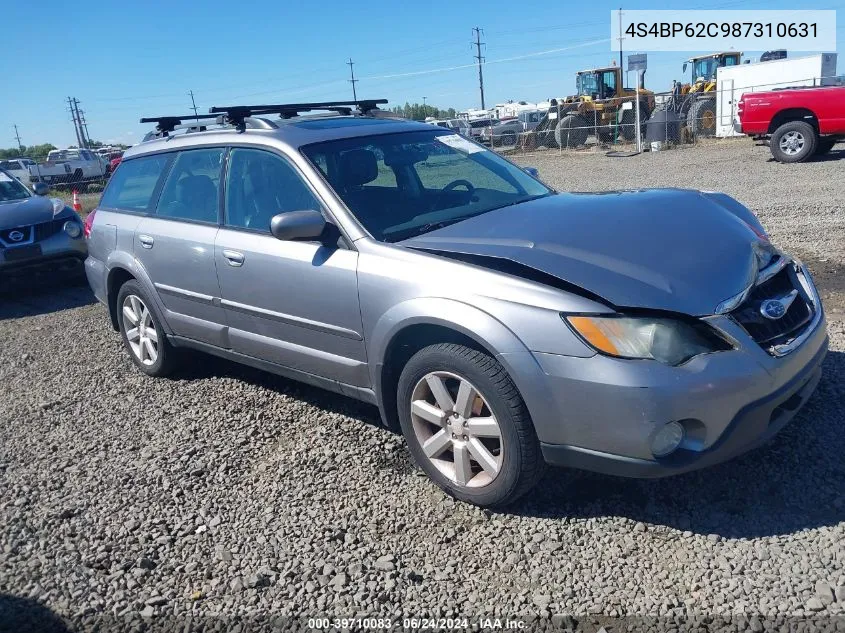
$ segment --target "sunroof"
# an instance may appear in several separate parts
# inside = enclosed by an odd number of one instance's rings
[[[342,118],[335,118],[317,119],[306,121],[293,122],[289,124],[291,125],[308,129],[331,129],[335,128],[348,127],[372,125],[377,125],[395,122],[395,120],[351,117],[344,117]]]

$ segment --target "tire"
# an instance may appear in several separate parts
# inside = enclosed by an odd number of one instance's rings
[[[787,163],[795,163],[805,161],[815,153],[818,139],[815,129],[808,123],[801,121],[790,121],[779,126],[772,135],[770,142],[770,149],[773,156],[778,162]]]
[[[555,140],[558,146],[562,148],[574,148],[585,144],[589,133],[587,121],[582,117],[578,115],[568,114],[561,119],[554,131]]]
[[[442,489],[457,499],[483,507],[497,507],[509,504],[532,488],[543,474],[545,466],[538,440],[524,402],[504,368],[487,354],[458,344],[444,343],[427,347],[416,353],[403,368],[397,388],[398,413],[403,434],[415,463]],[[448,415],[463,406],[464,411]]]
[[[696,137],[710,137],[715,136],[716,130],[716,102],[715,98],[702,98],[693,102],[687,114],[687,125]]]
[[[837,142],[837,138],[832,136],[824,136],[818,138],[816,145],[815,151],[815,155],[823,155],[831,151]]]
[[[636,109],[632,109],[623,111],[620,128],[620,134],[625,141],[633,143],[636,139]],[[647,104],[641,100],[640,103],[640,130],[641,136],[645,136],[646,128],[645,124],[650,115],[648,111]]]
[[[507,132],[502,134],[501,139],[501,146],[512,146],[516,145],[516,141],[517,137],[515,133],[511,132]]]
[[[137,280],[129,280],[121,286],[117,296],[117,311],[119,328],[124,345],[133,363],[145,374],[157,377],[166,376],[174,370],[177,364],[176,351],[169,342],[161,325],[162,321],[153,304]],[[130,316],[129,312],[134,313],[134,319]],[[141,323],[142,327],[136,326]],[[155,338],[150,335],[151,331]]]

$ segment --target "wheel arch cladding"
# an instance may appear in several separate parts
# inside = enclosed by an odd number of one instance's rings
[[[121,287],[128,281],[136,279],[130,271],[121,266],[117,266],[109,270],[106,287],[107,291],[108,308],[112,326],[115,331],[119,331],[119,326],[117,312],[117,296]]]
[[[542,370],[516,335],[503,324],[487,313],[467,304],[447,299],[413,299],[396,306],[382,315],[370,334],[371,379],[374,385],[383,422],[391,429],[398,429],[396,389],[403,365],[419,350],[436,343],[458,343],[490,355],[503,365],[523,397],[530,412],[532,397],[526,397],[526,390],[533,391],[541,387]],[[523,359],[530,357],[536,374],[530,381],[535,387],[525,386],[525,363],[521,363],[521,371],[517,372],[503,353],[515,353]]]

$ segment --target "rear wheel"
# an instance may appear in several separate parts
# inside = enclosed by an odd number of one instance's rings
[[[515,132],[504,132],[501,137],[501,146],[512,146],[516,145],[516,141],[517,137]]]
[[[584,118],[578,115],[569,114],[563,117],[555,128],[554,134],[557,145],[562,148],[574,148],[585,144],[589,133],[587,122]]]
[[[545,466],[538,441],[525,404],[504,368],[488,354],[457,344],[437,344],[425,348],[413,356],[403,369],[397,389],[400,423],[413,458],[432,480],[454,497],[481,506],[500,506],[510,503],[532,488],[542,474]]]
[[[169,374],[176,366],[176,352],[169,342],[161,326],[161,321],[140,284],[134,280],[129,280],[121,287],[117,297],[118,322],[123,342],[134,364],[144,373],[151,376],[163,376]]]
[[[814,128],[808,123],[801,121],[792,121],[784,124],[776,129],[770,140],[770,149],[773,156],[778,162],[790,163],[803,162],[813,155],[816,150],[818,137]]]

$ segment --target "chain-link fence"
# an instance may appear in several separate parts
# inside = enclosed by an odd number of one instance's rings
[[[634,150],[640,138],[640,149],[656,151],[682,145],[695,144],[707,139],[741,136],[737,106],[743,93],[777,90],[792,90],[821,85],[835,85],[835,78],[811,79],[790,82],[789,86],[779,83],[759,84],[745,87],[704,90],[678,84],[670,91],[657,93],[645,90],[639,93],[607,99],[573,98],[551,100],[549,109],[540,111],[535,121],[531,121],[531,112],[527,111],[514,119],[485,122],[480,130],[472,129],[474,139],[504,153],[521,153],[539,150],[583,150],[587,149]]]
[[[123,153],[119,150],[108,150],[100,151],[72,148],[51,150],[45,160],[39,161],[28,158],[7,159],[0,161],[0,167],[32,190],[48,188],[59,194],[71,194],[75,191],[80,194],[101,192]]]

